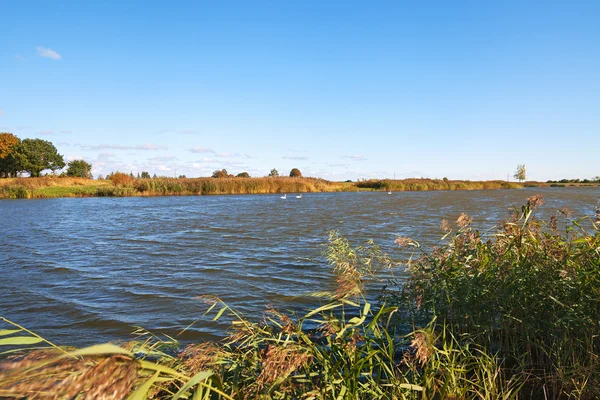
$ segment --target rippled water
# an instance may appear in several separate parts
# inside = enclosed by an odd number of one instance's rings
[[[266,305],[296,309],[310,306],[315,300],[304,295],[331,287],[332,275],[320,256],[330,230],[339,230],[357,244],[372,238],[387,251],[395,252],[393,241],[397,235],[411,236],[428,247],[440,236],[439,225],[442,218],[453,220],[463,211],[471,215],[477,228],[484,231],[507,216],[509,207],[524,204],[526,197],[542,192],[546,203],[541,210],[547,215],[567,204],[579,216],[592,214],[600,195],[599,188],[547,188],[515,190],[412,192],[327,193],[305,194],[301,200],[290,194],[285,201],[277,195],[61,199],[0,201],[0,315],[23,325],[58,343],[83,345],[130,338],[135,326],[173,335],[200,317],[207,307],[196,296],[214,294],[249,316],[258,318]],[[222,336],[225,326],[207,319],[199,322],[179,338],[187,340]]]

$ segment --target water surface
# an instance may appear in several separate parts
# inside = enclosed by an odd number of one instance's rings
[[[441,235],[439,228],[442,217],[454,222],[462,211],[472,215],[476,229],[486,230],[507,216],[509,207],[522,205],[531,194],[542,193],[546,201],[541,211],[547,216],[566,205],[574,210],[576,216],[591,215],[600,196],[600,189],[587,187],[472,191],[395,192],[327,193],[305,194],[298,200],[290,193],[285,201],[279,195],[101,198],[29,200],[0,200],[0,315],[19,323],[60,344],[88,345],[111,340],[128,340],[136,326],[173,335],[202,316],[207,307],[197,296],[215,294],[248,316],[259,318],[266,305],[299,310],[314,305],[316,300],[305,294],[331,288],[333,280],[330,269],[320,255],[330,230],[338,230],[357,244],[371,238],[392,254],[397,251],[393,242],[398,235],[413,237],[427,247],[432,245]],[[203,319],[181,336],[182,341],[221,337],[226,325]]]

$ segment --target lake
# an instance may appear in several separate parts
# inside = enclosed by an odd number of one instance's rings
[[[259,318],[268,304],[283,309],[303,310],[317,303],[308,293],[332,288],[333,276],[322,255],[329,231],[338,230],[357,245],[371,238],[393,256],[398,250],[393,240],[399,235],[412,237],[430,248],[441,237],[440,222],[444,217],[453,223],[462,211],[473,217],[473,225],[483,232],[508,216],[509,207],[523,205],[529,196],[541,192],[545,201],[540,214],[547,217],[565,205],[573,210],[575,217],[593,214],[600,195],[600,187],[504,190],[407,192],[307,193],[300,200],[290,193],[284,201],[277,195],[250,195],[171,197],[83,198],[0,201],[0,316],[10,319],[59,344],[88,345],[111,340],[128,340],[137,325],[154,332],[174,335],[199,318],[195,325],[178,338],[184,341],[223,337],[226,324],[201,317],[208,307],[197,296],[216,295],[250,318]]]

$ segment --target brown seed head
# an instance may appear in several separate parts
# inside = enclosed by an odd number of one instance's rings
[[[531,209],[535,209],[540,206],[543,205],[543,196],[540,194],[536,194],[532,196],[531,195],[528,199],[527,197],[528,204]]]
[[[464,229],[472,223],[472,218],[465,213],[461,213],[461,214],[457,220],[456,222],[459,227]]]

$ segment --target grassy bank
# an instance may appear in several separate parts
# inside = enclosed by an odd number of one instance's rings
[[[273,178],[269,177],[261,178],[178,178],[135,179],[123,174],[113,180],[95,180],[80,178],[46,177],[34,178],[0,179],[0,198],[42,198],[63,197],[150,196],[183,195],[251,194],[324,192],[347,191],[358,190],[350,184],[334,182],[316,178],[295,178],[281,177]]]
[[[412,248],[421,256],[404,263],[383,254],[373,242],[355,248],[341,236],[332,232],[326,257],[336,273],[337,290],[312,294],[322,299],[322,306],[296,316],[269,308],[262,319],[247,319],[216,298],[203,298],[209,319],[228,319],[231,323],[229,335],[224,341],[192,344],[179,351],[175,339],[158,337],[142,330],[140,340],[120,345],[106,344],[78,350],[54,346],[35,334],[5,320],[7,330],[0,331],[0,345],[49,345],[49,350],[20,351],[0,365],[0,397],[75,398],[79,395],[136,399],[253,399],[594,399],[600,397],[600,335],[600,227],[597,220],[572,220],[566,208],[546,222],[535,220],[534,209],[541,204],[541,197],[534,196],[485,239],[472,227],[470,217],[463,215],[453,224],[442,221],[443,244],[427,253],[412,238],[397,238],[398,245]],[[364,280],[371,279],[379,270],[405,267],[409,275],[407,284],[389,284],[377,303],[367,301]]]
[[[94,180],[81,178],[63,177],[17,178],[0,179],[0,198],[18,199],[27,198],[130,196],[200,195],[292,193],[366,191],[388,190],[399,191],[453,190],[506,189],[524,187],[519,184],[500,181],[464,181],[421,179],[389,180],[369,180],[357,182],[333,182],[317,178],[266,177],[262,178],[177,178],[134,179],[122,173],[110,180]]]

